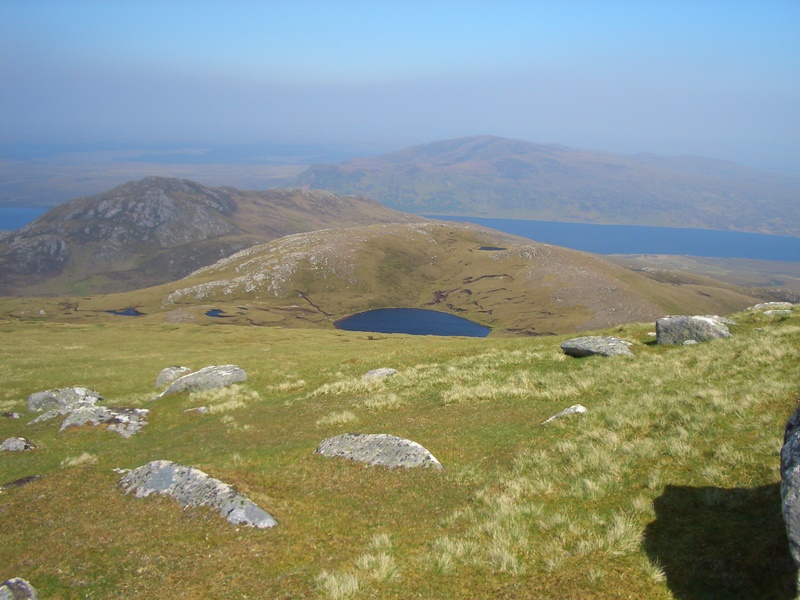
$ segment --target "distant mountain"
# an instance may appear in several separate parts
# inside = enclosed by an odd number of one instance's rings
[[[382,156],[355,159],[339,164],[314,165],[294,179],[293,185],[368,196],[390,207],[413,213],[534,219],[543,220],[735,230],[800,236],[800,179],[759,171],[726,161],[688,157],[662,157],[646,154],[623,157],[554,145],[542,145],[491,136],[478,136],[424,144]]]
[[[594,255],[553,246],[471,225],[448,222],[427,223],[376,225],[324,230],[288,236],[241,251],[178,281],[129,293],[77,300],[73,307],[47,309],[49,317],[72,319],[96,318],[106,310],[134,307],[146,315],[141,322],[184,322],[301,327],[331,327],[336,320],[356,312],[384,307],[415,307],[443,310],[489,326],[501,334],[541,335],[607,327],[629,322],[651,321],[665,314],[727,314],[754,304],[759,300],[736,288],[698,277],[656,281],[651,277],[612,264]],[[222,319],[206,314],[214,310]]]
[[[319,191],[285,190],[249,192],[227,187],[209,187],[187,180],[150,177],[128,183],[101,194],[69,201],[54,208],[24,228],[0,236],[0,295],[38,295],[83,294],[130,290],[175,280],[239,250],[289,234],[324,228],[376,223],[418,221],[422,218],[397,212],[368,199]]]

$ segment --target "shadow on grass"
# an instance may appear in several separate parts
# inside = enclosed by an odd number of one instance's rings
[[[713,487],[699,488],[667,485],[664,493],[654,501],[656,520],[646,528],[644,546],[650,560],[662,567],[669,587],[675,596],[682,600],[734,599],[791,600],[796,596],[796,569],[790,555],[781,509],[780,484],[759,487],[728,489]]]

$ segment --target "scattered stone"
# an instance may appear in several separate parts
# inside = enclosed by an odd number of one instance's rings
[[[693,340],[687,340],[682,343],[682,345],[688,346],[689,345],[694,345],[698,344],[697,340]]]
[[[656,340],[658,344],[680,345],[689,340],[700,342],[709,341],[732,336],[726,324],[722,322],[722,318],[711,315],[704,316],[669,316],[658,319],[656,323]]]
[[[119,482],[126,494],[133,492],[136,498],[146,497],[153,493],[172,495],[184,507],[209,506],[219,510],[220,514],[233,524],[261,528],[270,528],[279,524],[272,516],[245,497],[237,493],[231,486],[209,476],[200,470],[164,460],[156,460],[131,471],[123,476]]]
[[[764,303],[760,303],[752,306],[746,310],[753,311],[759,311],[782,310],[792,311],[794,304],[790,302],[768,302]]]
[[[201,407],[191,408],[187,409],[182,412],[186,413],[191,412],[196,412],[199,414],[205,414],[209,411],[207,406],[199,406]]]
[[[546,424],[562,417],[567,416],[573,414],[582,414],[587,412],[587,408],[582,405],[576,404],[552,416],[540,424],[542,425]]]
[[[0,600],[38,600],[38,594],[35,588],[27,581],[21,578],[12,578],[0,584]]]
[[[393,368],[385,368],[385,367],[368,371],[367,373],[363,375],[363,379],[381,378],[393,375],[398,371]]]
[[[21,418],[21,414],[16,412],[2,412],[0,415],[1,416],[5,418],[17,419]]]
[[[166,395],[186,391],[194,392],[195,391],[223,388],[247,379],[247,375],[245,371],[236,365],[226,365],[222,366],[212,366],[206,367],[196,372],[181,376],[169,385],[170,386],[155,398],[160,398]]]
[[[25,438],[19,437],[13,437],[5,440],[0,446],[0,452],[5,451],[28,451],[36,448],[35,444]]]
[[[41,475],[31,475],[0,485],[0,492],[10,488],[21,487],[42,477]]]
[[[147,423],[147,416],[150,410],[144,409],[116,408],[98,406],[88,406],[72,411],[63,422],[59,431],[72,427],[82,426],[87,424],[96,425],[104,423],[110,423],[107,430],[116,432],[125,438],[129,438],[139,432]]]
[[[618,338],[607,336],[586,336],[568,340],[562,343],[561,347],[565,354],[575,357],[584,357],[598,355],[607,357],[621,355],[632,355],[630,349],[631,343]]]
[[[431,467],[437,469],[443,468],[439,461],[426,449],[416,442],[387,434],[370,434],[348,433],[326,439],[321,442],[315,452],[324,456],[331,456],[340,457],[359,462],[393,468],[398,467]]]
[[[60,410],[65,410],[70,411],[78,406],[93,405],[103,400],[103,396],[97,392],[83,387],[72,387],[38,392],[31,394],[28,399],[28,408],[29,412],[39,411]]]
[[[160,388],[175,381],[177,379],[192,372],[190,368],[182,366],[172,366],[164,369],[159,373],[156,379],[155,386],[156,388]]]
[[[792,557],[796,566],[800,567],[800,408],[798,408],[787,422],[784,435],[784,441],[780,454],[780,460],[782,511]]]

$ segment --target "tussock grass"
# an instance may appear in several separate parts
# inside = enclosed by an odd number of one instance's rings
[[[567,359],[558,348],[561,338],[463,340],[390,336],[370,340],[358,333],[180,325],[0,323],[7,384],[0,406],[23,413],[29,392],[79,384],[99,390],[113,406],[150,395],[154,376],[167,364],[239,364],[248,371],[248,384],[209,394],[166,397],[146,405],[153,412],[143,433],[125,441],[92,427],[57,433],[57,423],[24,426],[25,420],[0,419],[0,438],[23,434],[37,442],[36,452],[1,457],[0,483],[36,474],[45,476],[24,487],[4,492],[0,506],[0,562],[11,576],[27,576],[46,597],[72,597],[77,589],[89,597],[397,597],[676,598],[705,575],[710,597],[731,597],[723,580],[736,581],[742,597],[789,597],[784,587],[794,583],[780,521],[778,458],[784,424],[800,398],[796,369],[800,355],[800,315],[777,321],[743,313],[733,338],[686,348],[637,343],[635,356],[627,359]],[[193,465],[231,484],[276,516],[280,526],[265,532],[232,527],[210,511],[184,511],[164,498],[137,499],[119,494],[113,468],[133,468],[158,457]],[[357,424],[359,429],[407,437],[424,445],[442,462],[445,470],[387,470],[313,455],[325,429]],[[653,324],[614,329],[613,335],[642,342]],[[398,368],[393,377],[364,381],[362,374],[378,365]],[[539,426],[546,418],[577,402],[589,410]],[[212,419],[182,413],[199,404],[218,414]],[[707,525],[716,515],[739,529]],[[82,352],[65,355],[63,345],[84,345]]]

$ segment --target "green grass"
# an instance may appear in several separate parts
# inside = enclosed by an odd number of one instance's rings
[[[0,579],[17,576],[30,580],[45,598],[688,598],[794,598],[795,578],[780,514],[778,455],[785,423],[800,399],[796,372],[800,351],[800,314],[787,318],[738,313],[733,338],[689,347],[662,347],[651,344],[651,323],[602,331],[633,341],[633,357],[570,359],[558,349],[563,337],[467,339],[364,334],[341,331],[145,323],[134,319],[92,324],[0,321],[0,410],[24,412],[30,392],[82,384],[103,393],[109,405],[146,407],[152,411],[143,432],[127,440],[102,428],[82,427],[58,433],[58,421],[26,426],[27,420],[0,419],[0,439],[22,434],[39,446],[33,453],[0,453],[0,483],[40,474],[38,481],[0,493]],[[212,510],[184,510],[169,497],[134,498],[120,493],[114,468],[134,468],[159,458],[194,466],[232,485],[277,518],[279,526],[268,531],[233,527]],[[381,469],[313,454],[321,439],[350,431],[399,435],[420,442],[444,465],[444,471]],[[154,378],[163,367],[178,364],[193,367],[233,363],[244,367],[249,380],[223,392],[155,397]],[[540,425],[548,417],[577,402],[589,411]],[[397,368],[395,376],[363,381],[362,374],[379,367]],[[205,414],[183,411],[203,405],[211,409]]]

